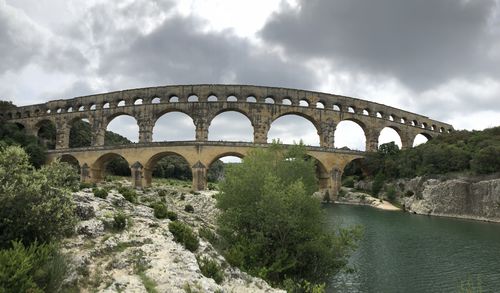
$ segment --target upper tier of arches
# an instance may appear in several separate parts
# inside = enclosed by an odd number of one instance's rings
[[[379,132],[387,126],[395,130],[400,136],[404,147],[411,147],[414,138],[418,133],[430,137],[453,130],[451,125],[430,119],[427,117],[384,105],[359,99],[316,92],[281,88],[232,85],[194,85],[190,86],[170,86],[129,90],[48,102],[44,104],[20,107],[1,114],[4,118],[23,125],[29,131],[37,131],[37,125],[43,120],[53,121],[58,131],[57,144],[58,148],[66,148],[68,143],[70,123],[76,119],[88,119],[92,127],[92,146],[104,145],[104,136],[107,125],[116,117],[122,115],[132,116],[136,120],[139,127],[139,142],[146,143],[152,141],[152,132],[157,120],[165,114],[171,112],[181,112],[191,117],[196,127],[196,141],[208,141],[208,130],[213,118],[226,111],[236,111],[247,117],[254,129],[254,143],[266,143],[269,130],[274,120],[286,115],[298,115],[310,121],[317,130],[320,140],[320,146],[333,148],[335,128],[341,121],[348,120],[357,123],[364,131],[366,138],[366,151],[377,149]]]

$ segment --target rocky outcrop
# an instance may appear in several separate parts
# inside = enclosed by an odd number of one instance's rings
[[[335,202],[343,204],[364,205],[371,206],[375,208],[386,210],[400,210],[399,208],[393,205],[389,202],[385,200],[376,198],[369,195],[369,194],[357,191],[351,188],[347,188],[343,187],[341,192]]]
[[[200,247],[193,253],[174,241],[168,226],[170,219],[158,219],[154,217],[153,210],[147,205],[160,200],[166,203],[169,210],[177,213],[179,220],[187,224],[197,231],[202,227],[213,228],[217,211],[215,205],[214,192],[203,192],[195,194],[162,187],[162,196],[159,195],[159,188],[144,192],[138,191],[140,204],[133,204],[127,201],[113,188],[105,199],[95,197],[89,188],[74,194],[78,215],[82,220],[76,227],[76,236],[66,239],[63,244],[63,250],[72,258],[73,274],[66,280],[66,284],[74,284],[82,292],[149,292],[145,287],[152,286],[159,292],[285,292],[274,289],[261,279],[253,277],[229,265],[207,240],[200,237]],[[224,276],[223,283],[217,284],[214,280],[203,275],[197,261],[197,257],[208,257],[221,265]],[[112,230],[113,216],[119,211],[127,216],[127,225],[123,231]],[[194,207],[194,212],[185,212],[184,207],[189,204]]]
[[[401,200],[404,207],[407,211],[420,214],[455,217],[500,222],[500,179],[492,179],[475,182],[465,179],[452,179],[448,180],[426,179],[420,177],[407,181],[400,180],[404,185],[403,197]]]

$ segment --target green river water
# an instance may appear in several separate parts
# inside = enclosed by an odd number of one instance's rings
[[[329,223],[333,230],[337,225],[348,226],[359,224],[364,226],[364,234],[356,251],[350,259],[350,266],[355,268],[355,273],[346,273],[336,276],[328,288],[326,292],[460,292],[460,285],[470,280],[484,292],[500,292],[500,224],[449,218],[416,215],[400,212],[384,211],[364,206],[338,205],[329,205],[325,207]]]

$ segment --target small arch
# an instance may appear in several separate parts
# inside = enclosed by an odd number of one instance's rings
[[[252,142],[254,137],[254,130],[250,118],[245,114],[241,112],[234,110],[227,110],[217,114],[210,122],[208,134],[208,140],[213,141],[245,141]]]
[[[421,125],[421,128],[426,129],[427,129],[427,123],[423,122]]]
[[[432,126],[430,127],[432,131],[435,131],[436,129],[436,125],[432,124],[434,125],[430,125]]]
[[[131,176],[130,164],[124,157],[117,153],[108,153],[99,157],[92,165],[92,169],[96,171],[94,175],[94,180],[98,181],[103,180],[106,175],[127,176]]]
[[[439,130],[440,134],[441,133],[445,132],[445,128],[444,127],[440,127]]]
[[[248,96],[246,100],[246,102],[251,103],[256,103],[257,101],[255,97],[253,96]]]
[[[122,107],[126,105],[126,101],[124,100],[120,100],[117,105],[117,107]]]
[[[362,114],[366,116],[369,116],[370,114],[371,113],[367,110],[369,109],[363,109]]]
[[[155,98],[154,96],[151,102],[153,104],[157,104],[161,103],[161,99],[160,98],[155,96]]]
[[[78,107],[78,111],[83,112],[81,111],[85,111],[85,106],[81,105]]]
[[[36,116],[40,115],[40,111],[41,110],[37,109],[35,111],[35,116]],[[72,109],[72,108],[71,107],[71,109]]]
[[[143,103],[143,99],[141,98],[137,98],[135,99],[133,104],[136,105],[142,105]]]
[[[217,102],[218,100],[217,96],[213,95],[209,95],[211,96],[208,96],[207,101],[210,102]]]
[[[231,95],[227,97],[226,101],[229,102],[237,102],[238,100],[236,96],[232,95]]]
[[[268,104],[274,104],[275,102],[273,98],[269,97],[268,97],[265,99],[265,103]]]
[[[194,95],[190,95],[188,98],[188,102],[199,102],[199,100],[198,96]]]
[[[342,120],[336,127],[334,134],[334,144],[335,148],[365,151],[366,149],[366,136],[364,131],[365,127],[363,123],[357,120],[350,119],[348,120]]]
[[[341,109],[341,105],[339,104],[334,104],[333,107],[334,112],[335,111],[339,111],[340,113]]]
[[[453,132],[453,129],[449,129],[448,128],[447,133],[449,133]]]
[[[290,99],[286,98],[282,100],[282,105],[292,105],[292,101]]]
[[[179,97],[175,96],[171,96],[169,99],[170,104],[171,103],[175,103],[179,102]]]
[[[97,107],[96,104],[91,104],[90,106],[90,110],[94,111],[94,109],[95,111]]]
[[[301,99],[299,102],[299,106],[304,107],[309,107],[309,101],[305,99]]]
[[[318,134],[318,130],[314,119],[301,113],[296,113],[292,112],[280,116],[273,120],[270,126],[267,137],[267,142],[270,143],[274,140],[278,140],[283,143],[290,144],[299,143],[301,140],[305,145],[320,146],[320,138]]]
[[[411,121],[411,126],[417,126],[418,125],[418,121],[414,120]]]
[[[390,116],[389,114],[389,119],[390,121],[394,121],[395,119],[394,120],[394,116],[392,113]]]
[[[109,109],[110,107],[110,103],[108,102],[106,102],[104,103],[102,108],[105,109]]]
[[[71,106],[67,108],[66,112],[70,113],[73,112],[73,106],[72,108]]]
[[[57,108],[56,113],[62,113],[63,109],[62,111],[62,108]],[[20,117],[20,113],[18,113],[19,115]]]
[[[355,113],[355,108],[353,106],[349,106],[347,110],[349,113]]]
[[[321,109],[325,109],[325,103],[321,101],[320,101],[316,103],[316,108]]]
[[[383,112],[379,111],[376,112],[376,117],[379,118],[383,118]]]
[[[406,124],[406,118],[402,117],[400,120],[400,123],[405,124]]]

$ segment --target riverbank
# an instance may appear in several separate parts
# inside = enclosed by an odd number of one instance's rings
[[[352,188],[348,188],[342,187],[342,196],[338,195],[340,196],[334,202],[339,204],[362,205],[370,206],[378,209],[390,211],[400,211],[402,210],[391,203],[385,200],[376,198],[368,194],[362,192],[356,191]]]
[[[214,191],[198,192],[194,193],[178,187],[158,186],[145,191],[136,191],[138,200],[134,203],[127,200],[117,191],[120,185],[129,186],[127,181],[108,183],[109,192],[105,198],[99,198],[94,195],[91,188],[87,188],[73,194],[77,208],[77,213],[81,221],[77,225],[75,236],[65,239],[62,246],[63,250],[71,260],[73,274],[65,281],[80,292],[236,292],[285,292],[273,288],[261,279],[253,277],[228,264],[224,257],[213,247],[207,237],[213,234],[217,210],[215,206]],[[170,219],[158,219],[150,206],[161,201],[168,207],[168,211],[176,214],[178,221],[186,224],[192,229],[199,240],[199,247],[192,252],[176,241],[169,227]],[[213,279],[204,275],[199,262],[200,258],[206,258],[219,264],[223,280],[218,283]],[[122,230],[114,229],[117,213],[123,214],[126,219],[126,227]]]

